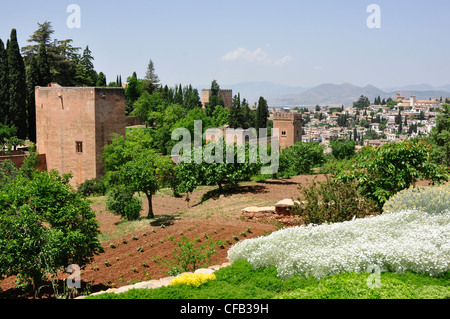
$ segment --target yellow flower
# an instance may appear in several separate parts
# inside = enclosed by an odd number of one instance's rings
[[[185,273],[183,274],[178,276],[171,280],[169,284],[172,285],[183,284],[198,287],[209,280],[215,280],[216,278],[217,277],[213,274],[209,274],[195,273],[193,274]]]

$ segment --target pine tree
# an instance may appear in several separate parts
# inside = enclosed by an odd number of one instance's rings
[[[152,92],[160,87],[160,81],[158,76],[155,72],[155,69],[153,61],[150,59],[147,69],[146,75],[145,76],[145,80],[149,82],[148,86],[150,87],[150,92],[148,93],[152,93]]]
[[[8,66],[9,74],[9,103],[11,118],[10,124],[16,125],[17,131],[17,137],[20,139],[26,139],[28,131],[27,126],[27,94],[26,75],[24,62],[22,57],[17,39],[17,33],[15,29],[12,28],[10,40],[7,47]]]
[[[1,39],[0,40],[0,123],[6,124],[10,122],[9,106],[8,77],[8,73],[7,52]]]
[[[84,67],[85,79],[85,83],[89,86],[95,86],[96,84],[98,75],[94,68],[93,60],[94,60],[92,53],[88,46],[87,45],[80,59],[80,64]]]

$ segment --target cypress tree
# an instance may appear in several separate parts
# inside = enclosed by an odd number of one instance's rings
[[[52,78],[50,69],[50,65],[49,58],[47,52],[46,43],[42,42],[39,47],[36,60],[36,68],[37,66],[39,76],[37,85],[40,86],[46,86],[50,83],[52,82]]]
[[[7,124],[10,120],[9,107],[8,74],[7,52],[1,39],[0,40],[0,123]]]
[[[256,114],[256,128],[259,135],[259,129],[262,128],[267,128],[267,122],[269,115],[268,105],[266,100],[262,97],[260,97],[258,103]]]
[[[36,142],[36,116],[35,111],[36,113],[35,102],[35,87],[40,85],[41,77],[40,71],[38,65],[37,57],[32,55],[29,59],[29,67],[27,71],[27,91],[28,95],[27,102],[28,124],[28,135],[31,142]]]
[[[238,94],[233,97],[232,104],[230,109],[229,122],[230,127],[235,129],[243,126],[242,124],[240,95]]]
[[[7,47],[8,67],[9,73],[9,103],[11,118],[10,124],[17,126],[17,137],[21,139],[26,139],[28,131],[27,126],[27,94],[26,75],[24,62],[22,57],[17,39],[17,33],[15,29],[12,29],[9,44]]]

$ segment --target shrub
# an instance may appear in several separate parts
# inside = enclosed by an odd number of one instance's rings
[[[279,156],[279,170],[278,175],[281,177],[296,176],[302,174],[307,174],[311,172],[312,168],[322,165],[325,161],[324,146],[314,142],[308,143],[298,142],[293,145],[283,149]]]
[[[384,204],[383,209],[384,212],[394,212],[406,209],[415,209],[430,213],[442,213],[450,210],[450,183],[445,185],[430,187],[412,187],[399,192],[392,197]]]
[[[168,274],[171,275],[177,275],[183,272],[192,272],[199,268],[209,266],[211,256],[216,254],[215,247],[217,244],[213,242],[210,237],[203,245],[195,245],[198,240],[197,237],[192,240],[183,235],[180,242],[174,242],[174,238],[168,239],[177,246],[173,251],[173,259],[162,259],[161,257],[155,256],[155,261],[160,265],[169,267]]]
[[[352,157],[355,153],[355,142],[346,140],[347,141],[338,140],[340,141],[332,141],[330,142],[332,150],[332,155],[337,159],[343,159]]]
[[[115,214],[120,215],[126,220],[137,220],[140,216],[140,212],[142,209],[142,201],[131,191],[127,188],[121,185],[111,188],[107,194],[106,207],[107,210]]]
[[[97,178],[95,178],[87,180],[78,186],[78,192],[87,197],[94,195],[105,195],[106,189],[105,183],[104,183],[103,179]]]
[[[360,195],[355,182],[349,182],[335,181],[332,177],[327,175],[325,182],[316,182],[315,180],[307,187],[302,187],[300,184],[298,188],[304,196],[298,198],[300,204],[296,203],[292,209],[292,213],[301,215],[305,224],[321,224],[325,222],[337,222],[348,221],[355,217],[361,218],[367,215],[371,215],[380,212],[374,201],[365,198]]]
[[[288,278],[296,274],[320,278],[342,272],[367,272],[369,267],[379,267],[381,273],[386,271],[402,273],[407,270],[432,276],[439,276],[450,270],[449,256],[450,252],[450,245],[447,237],[450,232],[450,211],[439,214],[431,214],[413,210],[380,215],[369,218],[357,219],[351,221],[315,226],[311,225],[284,229],[275,232],[267,236],[246,240],[235,244],[228,252],[228,257],[231,262],[243,259],[248,260],[254,269],[276,266],[280,278]]]
[[[425,179],[429,180],[433,183],[438,183],[448,180],[449,175],[447,170],[430,160],[431,149],[430,145],[421,140],[409,140],[399,143],[388,143],[380,147],[365,146],[361,149],[351,170],[340,174],[336,177],[342,181],[357,180],[363,195],[376,201],[381,209],[386,201],[396,193],[413,185],[420,179]]]
[[[192,273],[194,274],[186,273],[185,273],[178,276],[171,280],[169,284],[172,285],[176,285],[180,284],[187,285],[195,287],[198,287],[208,281],[212,280],[216,280],[216,275],[212,274]]]
[[[70,175],[60,176],[57,171],[43,172],[33,171],[31,180],[20,174],[0,191],[0,278],[16,275],[22,285],[32,284],[36,294],[41,283],[55,276],[61,270],[71,264],[76,264],[82,267],[92,261],[95,254],[99,253],[102,248],[97,238],[99,234],[98,223],[88,201],[79,194],[69,185]]]

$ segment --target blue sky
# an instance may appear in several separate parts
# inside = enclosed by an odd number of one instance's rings
[[[297,1],[292,0],[264,1],[243,0],[239,1],[191,0],[137,0],[117,1],[51,0],[33,1],[15,0],[2,3],[0,15],[0,37],[5,43],[12,28],[17,28],[20,45],[24,46],[29,36],[36,30],[38,22],[51,21],[55,30],[54,39],[73,39],[76,46],[84,47],[88,44],[95,58],[95,69],[105,73],[108,81],[113,81],[119,73],[123,80],[135,70],[140,77],[144,76],[149,59],[153,60],[158,75],[163,83],[171,86],[178,83],[200,86],[208,85],[215,78],[223,88],[227,84],[252,81],[268,81],[286,85],[310,87],[323,83],[351,83],[362,86],[371,84],[381,88],[426,83],[436,86],[450,84],[450,42],[448,36],[450,29],[450,0],[421,1],[415,0],[340,0]],[[70,14],[65,9],[72,3],[81,6],[81,28],[68,28],[66,21]],[[371,3],[379,5],[381,12],[381,28],[371,29],[367,27],[366,21],[370,14],[366,10]]]

